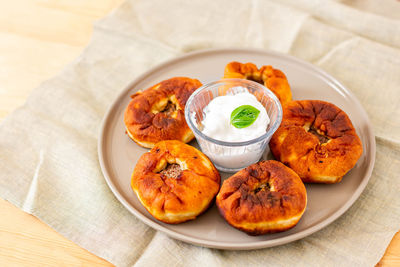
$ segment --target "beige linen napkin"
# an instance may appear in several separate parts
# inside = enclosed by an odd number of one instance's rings
[[[0,126],[0,196],[41,219],[66,237],[92,252],[120,266],[293,266],[323,265],[328,266],[371,266],[379,261],[391,239],[400,226],[400,22],[394,17],[385,16],[346,5],[346,1],[291,0],[277,1],[214,1],[210,0],[192,1],[177,0],[165,1],[132,1],[125,3],[110,16],[96,24],[92,41],[80,57],[60,74],[37,88],[23,107],[11,114]],[[102,117],[113,99],[130,81],[154,65],[188,51],[212,47],[252,47],[270,49],[300,57],[317,65],[331,74],[353,91],[369,114],[375,130],[377,145],[376,165],[369,184],[357,202],[339,219],[324,229],[304,239],[280,247],[250,251],[230,251],[202,248],[174,240],[148,227],[122,207],[105,184],[97,159],[97,140]],[[359,7],[363,4],[358,2],[354,6]]]

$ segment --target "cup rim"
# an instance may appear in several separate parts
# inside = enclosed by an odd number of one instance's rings
[[[282,107],[280,102],[273,92],[263,85],[259,83],[249,80],[237,78],[224,78],[217,81],[214,81],[203,85],[196,90],[189,98],[186,103],[185,108],[185,119],[190,129],[197,135],[210,142],[214,143],[218,145],[234,147],[250,145],[259,142],[268,138],[277,130],[281,123],[283,114]],[[272,126],[270,128],[266,133],[256,138],[246,141],[234,142],[230,142],[218,140],[208,136],[198,129],[192,120],[190,115],[189,108],[193,101],[195,96],[206,89],[217,84],[222,84],[228,81],[237,82],[248,85],[252,86],[256,86],[264,90],[268,97],[270,97],[277,106],[278,111],[278,115]]]

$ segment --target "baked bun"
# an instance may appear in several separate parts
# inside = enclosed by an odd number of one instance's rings
[[[328,102],[316,100],[303,100],[301,101],[293,101],[283,106],[283,118],[280,126],[273,136],[269,144],[271,150],[276,159],[277,159],[294,170],[304,182],[321,183],[333,183],[340,182],[343,176],[354,166],[361,155],[363,150],[361,141],[356,132],[347,114],[336,106]]]
[[[186,143],[191,141],[194,137],[194,135],[188,126],[185,119],[184,114],[185,105],[189,97],[196,89],[202,85],[197,79],[192,79],[184,77],[175,77],[161,82],[143,91],[139,91],[131,96],[132,99],[125,111],[124,117],[124,121],[127,133],[131,139],[143,147],[152,148],[158,142],[164,140],[178,140]]]
[[[283,231],[287,230],[295,226],[299,221],[305,210],[307,202],[307,196],[305,187],[298,175],[292,170],[281,163],[273,160],[257,162],[238,172],[223,182],[221,189],[216,198],[216,203],[221,214],[230,225],[251,235],[258,235]]]
[[[175,224],[194,219],[208,208],[220,188],[220,174],[208,158],[201,152],[195,148],[175,140],[158,142],[151,150],[141,156],[132,174],[131,186],[140,201],[150,214],[156,219],[166,223]]]
[[[237,78],[251,80],[262,84],[273,92],[278,98],[282,104],[283,104],[292,100],[292,95],[291,90],[289,84],[285,75],[281,70],[275,69],[271,66],[262,66],[259,70],[256,65],[252,63],[240,63],[234,61],[226,65],[224,72],[224,78]]]

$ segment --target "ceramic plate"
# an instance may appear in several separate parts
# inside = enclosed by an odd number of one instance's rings
[[[348,210],[360,195],[367,184],[373,169],[375,157],[375,140],[367,114],[355,96],[336,80],[325,72],[308,63],[290,56],[264,50],[244,49],[220,49],[191,53],[168,61],[153,68],[139,77],[120,93],[111,105],[103,120],[98,147],[100,164],[105,178],[110,188],[117,198],[130,212],[152,228],[161,231],[174,238],[190,243],[202,246],[224,249],[252,249],[268,247],[279,245],[300,239],[317,231],[328,225]],[[346,112],[352,121],[362,141],[364,152],[354,168],[338,184],[330,185],[307,184],[308,203],[305,213],[297,225],[289,231],[254,237],[237,230],[226,223],[217,211],[215,204],[202,215],[192,221],[176,225],[169,225],[155,220],[140,203],[130,187],[131,174],[139,157],[148,150],[137,145],[126,135],[123,120],[124,111],[130,100],[130,95],[140,89],[145,89],[163,80],[176,76],[185,76],[199,79],[203,84],[220,79],[223,75],[225,65],[231,61],[252,62],[259,66],[266,65],[271,65],[283,71],[286,75],[290,83],[294,99],[317,99],[332,102]],[[228,174],[220,173],[223,179],[228,178]],[[197,145],[194,140],[191,145]]]

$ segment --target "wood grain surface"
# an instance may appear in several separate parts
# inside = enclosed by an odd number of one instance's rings
[[[23,104],[31,91],[43,81],[52,77],[81,53],[90,40],[93,22],[104,16],[120,4],[123,0],[0,0],[0,122],[8,114]],[[63,237],[37,218],[22,211],[4,200],[0,199],[0,254],[0,266],[113,266],[110,263],[92,254]],[[398,232],[390,244],[384,256],[378,266],[400,266],[400,235]]]

